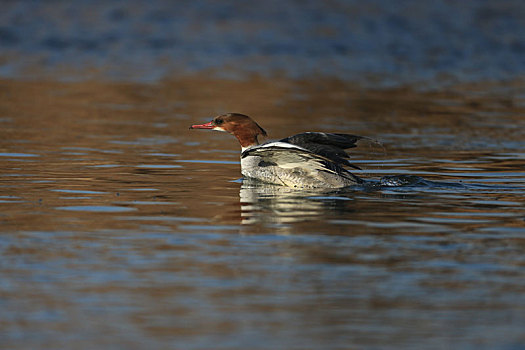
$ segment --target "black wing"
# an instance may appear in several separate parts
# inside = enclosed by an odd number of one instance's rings
[[[356,142],[364,137],[348,134],[314,132],[306,132],[282,139],[281,142],[285,142],[299,146],[319,155],[327,158],[339,164],[346,165],[359,170],[360,168],[350,163],[347,159],[349,156],[345,151],[345,149],[356,147]]]

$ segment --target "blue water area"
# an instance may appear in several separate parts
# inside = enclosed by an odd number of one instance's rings
[[[111,79],[158,80],[173,72],[194,73],[212,69],[224,77],[238,77],[248,73],[272,74],[278,71],[294,78],[319,74],[374,83],[390,83],[428,81],[436,78],[455,81],[513,78],[525,71],[525,3],[519,0],[479,1],[384,0],[360,1],[295,1],[283,2],[275,0],[262,2],[216,1],[164,1],[160,0],[36,2],[28,1],[4,1],[0,15],[0,77],[27,76],[27,70],[58,73],[61,80],[93,74],[92,68],[103,72],[102,77]]]
[[[18,158],[34,157],[38,157],[39,156],[35,154],[21,153],[8,153],[2,152],[4,153],[0,153],[0,157]]]

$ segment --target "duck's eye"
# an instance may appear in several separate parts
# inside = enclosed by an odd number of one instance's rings
[[[214,122],[215,125],[221,125],[223,122],[223,120],[221,119],[216,119]]]

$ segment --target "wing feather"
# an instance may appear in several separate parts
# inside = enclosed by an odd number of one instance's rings
[[[345,149],[356,147],[356,142],[364,137],[348,134],[313,132],[307,132],[305,133],[297,134],[280,140],[280,141],[299,146],[321,156],[329,159],[338,164],[348,166],[357,169],[361,169],[348,161],[349,156]]]

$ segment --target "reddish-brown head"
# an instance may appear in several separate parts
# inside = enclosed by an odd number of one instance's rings
[[[227,132],[233,135],[239,140],[241,147],[245,148],[259,144],[257,137],[260,135],[267,136],[265,130],[249,117],[245,115],[237,113],[227,113],[229,114],[220,115],[214,118],[211,122],[199,125],[192,125],[189,129],[208,129]]]

